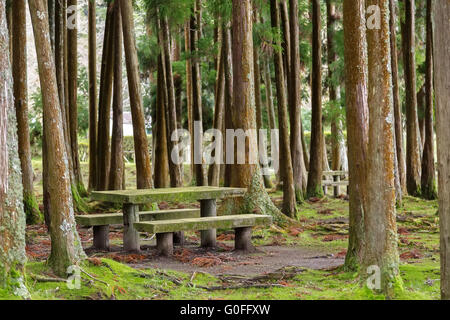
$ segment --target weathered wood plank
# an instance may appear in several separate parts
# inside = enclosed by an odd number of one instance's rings
[[[150,189],[129,190],[109,191],[100,191],[92,192],[91,199],[99,201],[118,203],[142,204],[165,201],[174,201],[181,202],[211,199],[216,199],[233,196],[242,196],[247,190],[243,188],[204,187],[183,187],[181,188],[172,188]]]
[[[236,215],[213,217],[206,217],[191,219],[168,220],[164,221],[143,222],[135,223],[135,229],[141,232],[158,233],[166,233],[178,231],[209,230],[207,229],[231,229],[249,227],[260,225],[267,225],[272,223],[272,217],[270,216],[247,214],[249,215]]]

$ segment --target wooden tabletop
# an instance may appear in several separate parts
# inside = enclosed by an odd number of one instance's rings
[[[141,204],[165,201],[171,201],[180,202],[216,199],[232,196],[241,196],[248,190],[244,188],[209,187],[181,187],[179,188],[142,189],[136,190],[101,191],[96,191],[91,193],[91,199],[94,200],[114,203]]]

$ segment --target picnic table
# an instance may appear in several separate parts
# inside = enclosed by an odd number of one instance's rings
[[[172,188],[150,189],[107,191],[100,191],[92,192],[90,199],[112,203],[121,204],[123,208],[123,222],[124,226],[123,245],[125,251],[140,251],[139,234],[135,227],[135,223],[139,223],[139,206],[145,204],[163,202],[181,202],[200,201],[200,213],[201,217],[215,217],[217,199],[228,197],[242,196],[247,190],[243,188],[209,187],[206,186],[202,187],[188,187]],[[211,247],[215,246],[216,240],[216,229],[201,230],[201,245],[204,247]]]

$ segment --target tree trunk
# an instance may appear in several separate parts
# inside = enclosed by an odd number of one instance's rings
[[[108,179],[110,160],[110,116],[113,80],[114,62],[114,56],[113,52],[114,44],[114,26],[115,20],[113,19],[114,15],[114,6],[111,2],[108,6],[105,27],[103,47],[101,72],[100,79],[99,106],[97,142],[97,179],[96,190],[102,191],[107,189],[108,185]]]
[[[113,50],[114,58],[114,84],[113,107],[113,122],[111,142],[111,159],[109,179],[109,190],[121,190],[123,186],[124,167],[123,144],[123,97],[122,74],[122,65],[123,61],[122,56],[122,48],[123,43],[121,14],[119,1],[114,3],[114,46]]]
[[[435,176],[434,140],[433,119],[433,89],[432,78],[433,74],[432,47],[432,7],[431,0],[427,0],[426,27],[427,40],[426,41],[426,75],[425,79],[426,95],[425,124],[425,141],[423,151],[422,167],[421,186],[421,191],[423,198],[431,200],[436,199],[437,195]]]
[[[290,0],[289,12],[290,14],[290,40],[291,44],[290,46],[291,52],[290,56],[291,62],[291,68],[289,74],[289,100],[290,122],[290,127],[291,135],[290,142],[292,158],[294,185],[297,200],[302,202],[307,183],[306,178],[307,176],[302,146],[301,135],[301,85],[300,54],[299,50],[300,44],[298,8],[298,0]]]
[[[97,51],[96,12],[96,5],[94,1],[89,1],[88,24],[88,29],[89,73],[89,190],[94,190],[96,185],[97,169],[97,115],[97,69],[96,62]]]
[[[78,107],[77,103],[78,81],[78,54],[77,27],[73,28],[69,26],[67,29],[68,68],[68,80],[69,101],[68,99],[69,107],[69,122],[73,169],[75,180],[73,182],[75,187],[80,194],[86,194],[82,178],[78,149]],[[77,16],[77,9],[72,9],[74,11],[68,12],[71,16],[73,24],[76,24]],[[77,8],[77,0],[68,0],[67,5],[70,7]]]
[[[321,27],[320,0],[312,0],[312,17],[313,21],[312,50],[313,61],[312,66],[312,86],[311,90],[312,102],[311,135],[310,148],[310,160],[308,176],[307,193],[307,197],[323,197],[322,182],[322,167],[323,147],[322,142],[323,138],[322,125],[322,105],[321,62],[321,38],[320,33]]]
[[[196,3],[194,7],[194,11],[191,18],[190,27],[191,52],[195,57],[191,60],[192,70],[192,80],[193,102],[192,106],[193,110],[193,119],[197,126],[198,135],[196,135],[194,129],[194,164],[196,184],[199,186],[207,185],[207,180],[204,173],[203,158],[199,150],[202,146],[203,127],[202,120],[202,93],[201,76],[200,63],[198,55],[198,42],[201,36],[201,20],[199,20],[201,16],[201,0],[196,0]]]
[[[189,56],[191,53],[190,27],[190,21],[187,21],[185,25],[185,52],[188,56],[186,60],[186,94],[187,108],[188,126],[188,130],[190,134],[191,138],[190,151],[191,167],[191,178],[193,178],[195,169],[194,168],[194,141],[192,138],[194,136],[193,127],[194,120],[193,119],[193,106],[192,99],[193,101],[192,82],[192,60]]]
[[[136,165],[137,181],[137,189],[147,189],[152,188],[152,173],[149,154],[147,137],[145,127],[145,122],[143,113],[142,98],[140,85],[139,68],[137,53],[134,36],[135,33],[132,2],[127,1],[120,1],[121,9],[123,29],[123,35],[125,51],[129,90],[132,117]]]
[[[450,35],[448,31],[450,28],[450,2],[443,0],[436,0],[434,3],[433,13],[434,21],[433,28],[434,32],[433,45],[435,91],[436,103],[436,124],[439,179],[438,177],[440,229],[441,299],[450,300],[450,178],[450,147],[448,141],[450,134],[450,95],[449,86],[450,88],[450,61],[448,58],[450,55]]]
[[[85,257],[76,228],[72,200],[69,169],[67,165],[68,155],[66,151],[58,93],[55,69],[49,38],[45,30],[48,30],[48,21],[44,0],[29,0],[30,11],[34,33],[43,101],[45,139],[47,146],[51,146],[46,155],[49,170],[48,175],[48,203],[51,222],[49,231],[51,239],[51,253],[48,261],[56,275],[66,276],[67,268],[77,263]]]
[[[367,81],[366,66],[367,62],[366,51],[365,12],[364,0],[344,0],[343,5],[344,49],[346,78],[345,82],[346,92],[346,112],[349,180],[349,240],[347,253],[344,266],[349,270],[356,271],[361,263],[364,245],[364,219],[366,191],[366,174],[368,138],[368,128],[369,112],[367,102]]]
[[[5,1],[0,1],[0,8],[0,129],[0,219],[1,223],[0,234],[0,242],[2,246],[0,253],[0,288],[16,293],[21,292],[22,298],[30,298],[24,283],[23,268],[26,261],[25,244],[25,227],[26,219],[23,207],[20,162],[18,151],[18,138],[16,132],[16,119],[13,98],[13,88],[10,59],[9,40],[8,30],[6,24]]]
[[[283,156],[284,165],[281,168],[281,176],[283,180],[283,207],[282,212],[290,217],[295,217],[296,213],[295,189],[294,184],[291,152],[290,147],[288,125],[287,103],[283,67],[283,58],[281,52],[274,52],[274,60],[277,90],[278,112],[278,118],[280,133],[280,152]],[[279,9],[276,0],[271,0],[270,5],[272,28],[280,28]],[[279,41],[276,45],[280,45]]]
[[[234,129],[242,129],[243,131],[256,129],[255,109],[254,90],[252,21],[252,5],[250,0],[232,0],[233,60],[233,106],[231,110]],[[233,164],[231,172],[231,186],[238,187],[247,188],[248,190],[244,197],[239,199],[236,198],[227,200],[220,208],[227,213],[240,213],[253,211],[264,214],[269,214],[273,215],[276,222],[285,223],[289,221],[274,205],[269,196],[265,190],[260,168],[258,164],[249,164],[249,158],[257,159],[257,148],[251,148],[247,138],[246,141],[245,164]]]
[[[398,168],[398,173],[403,194],[407,191],[406,186],[406,166],[403,139],[402,111],[399,93],[398,63],[397,45],[396,36],[396,5],[393,0],[390,0],[390,33],[391,55],[392,79],[394,111],[395,121],[395,130],[396,144]]]
[[[414,0],[404,0],[405,10],[405,23],[402,23],[402,32],[404,60],[405,79],[406,111],[407,143],[406,170],[407,190],[410,195],[415,196],[420,195],[420,175],[421,171],[420,158],[420,152],[417,108],[416,85],[415,54],[415,17]]]
[[[34,224],[40,222],[41,216],[36,198],[34,194],[33,183],[33,171],[31,159],[30,138],[28,119],[27,75],[26,34],[26,4],[25,0],[18,0],[12,2],[13,21],[12,26],[13,44],[14,60],[12,64],[12,68],[14,83],[14,103],[16,112],[18,135],[19,158],[21,163],[23,192],[24,208],[28,224]]]
[[[232,116],[233,104],[233,72],[232,49],[231,36],[230,25],[223,26],[223,36],[224,54],[225,52],[224,61],[225,85],[225,106],[224,110],[225,114],[224,127],[223,133],[228,129],[234,129]],[[233,168],[231,164],[225,164],[225,169],[224,186],[228,187],[232,185],[231,184],[232,172]]]
[[[161,30],[163,50],[162,56],[164,60],[166,85],[167,90],[166,111],[166,120],[168,132],[167,136],[169,149],[168,148],[169,160],[169,172],[171,184],[171,187],[183,187],[183,181],[179,161],[179,153],[174,152],[178,138],[177,119],[175,95],[175,88],[173,78],[172,64],[170,51],[170,38],[169,27],[167,17],[161,17]]]
[[[398,290],[401,283],[399,271],[399,258],[397,248],[397,232],[395,202],[394,171],[394,118],[392,104],[392,97],[390,61],[389,16],[389,0],[370,0],[366,2],[366,6],[375,5],[379,7],[381,12],[380,22],[380,28],[367,29],[368,74],[369,140],[367,170],[367,207],[364,221],[366,238],[362,266],[360,273],[362,279],[368,279],[372,266],[377,266],[380,271],[380,287],[376,289],[382,292],[388,299],[394,295],[394,290]]]

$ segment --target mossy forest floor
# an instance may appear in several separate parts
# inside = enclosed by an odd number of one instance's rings
[[[186,232],[187,244],[183,247],[176,247],[174,258],[157,257],[154,250],[154,238],[149,234],[142,234],[143,245],[141,254],[126,254],[121,251],[122,230],[120,226],[112,226],[110,236],[112,247],[111,252],[96,252],[89,248],[92,244],[92,230],[83,228],[78,229],[89,259],[81,264],[81,281],[79,289],[69,289],[66,282],[57,280],[45,263],[50,249],[50,241],[44,225],[30,226],[27,230],[27,253],[29,261],[26,267],[26,282],[33,299],[223,299],[332,299],[383,299],[361,286],[356,273],[343,272],[342,267],[346,251],[348,236],[348,202],[344,196],[337,199],[330,197],[308,201],[298,206],[299,225],[285,230],[274,226],[267,228],[254,228],[253,243],[257,246],[258,252],[250,255],[240,255],[233,252],[233,230],[218,230],[218,248],[210,252],[199,249],[199,232]],[[397,293],[396,299],[440,299],[439,244],[437,202],[406,197],[397,213],[403,291]],[[159,203],[160,208],[195,207],[197,203]],[[272,191],[271,196],[277,205],[281,205],[282,193]],[[4,296],[0,293],[0,299],[15,297]]]

